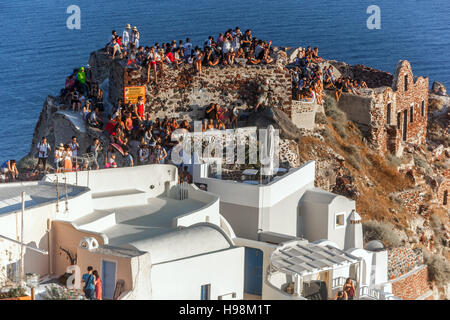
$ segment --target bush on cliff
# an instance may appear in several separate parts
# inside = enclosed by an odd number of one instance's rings
[[[328,124],[328,121],[324,113],[320,112],[317,112],[315,116],[315,123],[318,124]]]
[[[424,250],[424,262],[428,267],[428,273],[430,281],[434,281],[438,285],[447,285],[450,281],[450,266],[448,262],[441,256],[430,253],[428,250]]]
[[[38,158],[36,158],[29,156],[27,156],[18,161],[17,166],[19,172],[33,169],[36,167],[38,160]]]
[[[347,121],[346,117],[344,113],[338,109],[337,105],[337,101],[331,96],[327,95],[325,95],[323,104],[326,116],[331,118],[336,121],[346,123]]]
[[[365,243],[366,243],[372,240],[379,240],[383,242],[387,248],[392,248],[401,246],[402,242],[394,227],[391,223],[382,221],[371,220],[363,222],[363,229],[364,239]]]

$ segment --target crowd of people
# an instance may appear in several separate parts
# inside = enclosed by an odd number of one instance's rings
[[[313,50],[310,45],[306,49],[302,48],[298,53],[294,64],[295,68],[291,70],[293,77],[294,98],[308,102],[318,101],[317,103],[321,104],[323,99],[323,73],[319,65],[319,64],[325,60],[319,56],[319,50],[316,46]]]
[[[356,95],[360,95],[359,90],[361,89],[368,88],[366,82],[362,81],[353,80],[348,77],[341,77],[337,78],[333,75],[331,70],[332,66],[325,71],[324,69],[325,76],[324,79],[324,84],[326,89],[335,90],[336,100],[339,101],[341,97],[343,92],[352,93]]]
[[[249,28],[243,34],[239,27],[227,30],[225,33],[220,33],[215,40],[213,36],[209,36],[202,46],[194,46],[189,38],[177,41],[173,40],[167,43],[156,43],[152,46],[145,46],[139,45],[140,34],[135,26],[131,29],[131,26],[127,24],[121,36],[113,29],[112,35],[106,46],[106,51],[113,59],[117,56],[127,60],[127,64],[139,69],[146,68],[147,72],[147,81],[150,82],[152,77],[157,84],[159,75],[163,74],[165,68],[169,66],[176,68],[183,64],[191,65],[197,74],[201,74],[203,67],[220,65],[227,66],[232,66],[238,63],[245,63],[253,65],[260,64],[269,64],[273,62],[273,58],[270,55],[272,42],[255,38]]]

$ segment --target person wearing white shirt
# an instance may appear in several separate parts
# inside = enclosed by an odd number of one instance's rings
[[[72,139],[71,143],[69,145],[70,149],[72,153],[72,157],[74,158],[77,157],[77,154],[80,147],[75,136],[73,136]],[[76,161],[75,162],[76,164]]]
[[[189,38],[186,38],[186,42],[184,46],[184,56],[187,61],[191,56],[193,47],[192,43],[191,43]]]
[[[123,46],[127,47],[130,41],[130,36],[131,28],[130,24],[127,24],[124,31],[123,30],[122,41]]]
[[[64,167],[64,145],[61,143],[55,152],[54,157],[54,163],[56,170],[57,174],[61,172],[63,167]]]
[[[43,137],[41,141],[37,144],[38,158],[38,162],[36,166],[35,171],[38,171],[40,163],[44,164],[43,165],[43,169],[44,173],[46,170],[46,166],[49,152],[51,151],[51,148],[47,141],[46,137]]]

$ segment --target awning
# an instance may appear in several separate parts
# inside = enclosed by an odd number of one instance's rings
[[[271,259],[271,266],[282,272],[291,274],[293,273],[301,276],[305,276],[310,274],[314,274],[319,272],[351,265],[360,261],[360,258],[354,256],[344,251],[331,246],[330,245],[322,246],[310,243],[306,244],[297,241],[293,241],[285,244],[273,252]]]

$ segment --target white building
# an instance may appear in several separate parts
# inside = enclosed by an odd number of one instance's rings
[[[215,163],[216,159],[198,159],[191,167],[194,182],[204,187],[207,191],[220,196],[220,212],[229,222],[236,235],[235,244],[245,247],[245,278],[244,293],[247,298],[264,299],[305,299],[305,295],[311,299],[322,299],[333,298],[348,277],[353,279],[357,287],[356,297],[362,299],[386,299],[392,297],[389,286],[379,285],[387,281],[387,255],[385,250],[375,253],[363,249],[363,239],[361,219],[355,209],[355,201],[314,187],[315,171],[315,161],[310,161],[298,168],[293,168],[286,172],[282,170],[271,180],[248,180],[248,175],[243,174],[241,179],[224,180],[221,175],[215,174],[211,163]],[[317,295],[320,290],[323,294]]]
[[[0,265],[6,268],[20,259],[20,245],[13,242],[21,232],[15,232],[20,226],[18,217],[21,204],[16,198],[24,190],[30,199],[25,202],[23,239],[18,239],[26,244],[48,251],[48,256],[26,249],[24,256],[25,272],[33,272],[42,275],[51,274],[62,275],[70,264],[67,252],[72,257],[77,256],[77,264],[84,273],[89,264],[99,271],[102,281],[104,297],[126,299],[243,299],[244,248],[238,247],[233,243],[234,234],[226,221],[219,213],[219,198],[215,195],[201,191],[193,185],[179,185],[176,167],[169,165],[150,165],[136,167],[52,175],[46,175],[45,181],[26,183],[1,185],[0,234],[8,238],[0,240],[1,249],[8,247],[12,254],[9,260],[2,254]],[[56,201],[56,181],[58,177],[59,201]],[[67,177],[67,202],[64,182]]]

